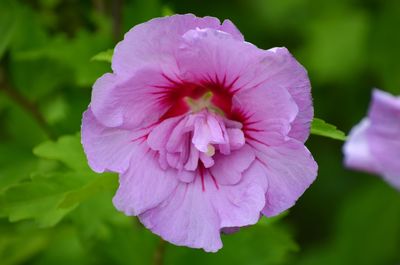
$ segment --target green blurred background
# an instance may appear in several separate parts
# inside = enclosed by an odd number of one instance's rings
[[[123,216],[112,207],[111,199],[117,184],[117,176],[110,174],[94,175],[87,166],[79,141],[81,114],[90,102],[91,85],[102,74],[110,70],[109,63],[90,60],[97,53],[112,48],[132,26],[155,17],[176,13],[193,13],[199,16],[207,15],[231,19],[249,41],[264,49],[285,45],[307,69],[312,83],[316,116],[336,125],[346,133],[365,115],[372,87],[376,87],[400,95],[400,0],[223,0],[169,0],[114,0],[68,0],[0,0],[0,264],[49,264],[217,264],[364,265],[400,264],[400,194],[375,176],[345,170],[342,165],[341,142],[312,135],[307,144],[320,166],[318,179],[291,210],[276,218],[263,220],[258,224],[229,236],[223,236],[224,248],[215,255],[164,243],[145,229],[134,219]]]

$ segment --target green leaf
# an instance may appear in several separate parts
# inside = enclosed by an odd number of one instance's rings
[[[56,142],[52,141],[47,141],[43,143],[38,146],[33,150],[34,154],[42,158],[56,160],[63,163],[70,168],[75,170],[79,172],[91,172],[88,166],[86,157],[83,151],[82,146],[80,142],[80,137],[77,135],[67,135],[59,138]]]
[[[95,254],[90,255],[87,253],[86,246],[82,244],[81,240],[76,231],[76,228],[70,225],[63,225],[48,231],[51,236],[45,251],[36,256],[28,262],[22,264],[39,265],[51,265],[55,264],[60,265],[68,265],[75,264],[84,265],[95,264],[92,262],[90,262]],[[103,263],[95,263],[98,264],[105,264]]]
[[[117,186],[117,179],[115,174],[105,174],[93,177],[85,173],[69,172],[64,173],[52,173],[48,175],[36,176],[30,181],[21,183],[10,188],[3,193],[0,197],[0,205],[1,209],[0,216],[7,216],[11,222],[14,222],[26,219],[35,219],[39,226],[43,227],[52,226],[56,224],[67,214],[77,206],[84,201],[98,193],[106,191],[114,191]]]
[[[273,225],[279,222],[289,214],[289,212],[288,210],[283,212],[278,215],[272,217],[262,218],[261,219],[257,224],[257,225],[266,226]]]
[[[19,63],[16,69],[23,67],[23,63],[30,63],[31,67],[20,72],[20,76],[24,74],[30,74],[27,70],[31,70],[33,79],[37,74],[54,82],[58,81],[64,85],[75,84],[84,87],[91,87],[93,83],[100,75],[109,70],[109,65],[105,64],[93,64],[90,60],[93,55],[111,46],[108,29],[104,29],[96,32],[90,32],[85,30],[81,30],[76,33],[74,38],[68,38],[63,34],[59,34],[50,39],[44,44],[36,48],[30,48],[16,52],[14,57],[16,63]],[[50,66],[59,68],[68,73],[63,75],[69,76],[68,80],[64,78],[62,74],[54,74]],[[47,74],[39,71],[41,68],[34,68],[39,62],[48,67]],[[35,84],[29,84],[24,77],[24,86],[20,85],[22,87],[27,87]],[[18,82],[18,78],[13,78]]]
[[[21,147],[17,142],[10,142],[6,143],[1,143],[0,146],[0,193],[13,185],[24,179],[28,179],[30,174],[37,166],[37,162],[30,149],[30,148]]]
[[[108,50],[101,52],[97,54],[90,59],[93,61],[101,61],[111,63],[113,54],[113,49],[108,49]]]
[[[58,173],[47,176],[37,176],[31,180],[33,181],[21,183],[8,189],[0,197],[0,205],[2,209],[2,215],[8,216],[10,222],[14,222],[26,219],[34,219],[40,227],[52,226],[59,222],[62,218],[76,206],[76,204],[71,206],[68,208],[58,208],[59,204],[65,199],[66,194],[83,186],[87,181],[87,177],[70,172],[68,173]]]
[[[48,247],[49,239],[48,233],[40,231],[29,231],[13,229],[10,225],[3,227],[9,229],[1,229],[0,246],[0,259],[2,265],[11,265],[24,264],[29,263],[28,261],[33,258],[39,253]]]
[[[116,175],[110,173],[96,174],[88,167],[86,158],[81,145],[79,135],[67,135],[59,138],[56,142],[52,141],[46,141],[34,149],[34,154],[42,158],[63,163],[67,168],[60,168],[59,164],[52,168],[39,168],[30,181],[23,182],[15,185],[6,190],[0,197],[0,216],[7,216],[11,222],[27,219],[33,219],[41,226],[52,226],[59,222],[62,218],[82,202],[96,194],[105,191],[115,191],[117,184],[117,180]]]
[[[78,190],[71,192],[65,196],[64,200],[60,203],[59,208],[69,208],[75,205],[84,201],[99,192],[112,190],[113,192],[118,186],[118,179],[116,174],[109,173],[105,173],[100,175],[94,179],[86,185],[82,187]]]
[[[39,143],[47,139],[46,133],[43,128],[39,126],[37,122],[29,112],[16,103],[12,101],[9,98],[5,97],[6,101],[6,106],[5,117],[4,121],[1,125],[1,129],[2,133],[6,133],[6,135],[10,135],[12,142],[17,143],[19,146],[29,148],[29,153],[33,147]],[[7,153],[0,153],[5,155]],[[0,97],[4,97],[2,94]]]
[[[323,136],[334,139],[339,140],[345,141],[346,137],[345,133],[337,129],[336,126],[330,124],[325,122],[324,120],[318,118],[314,118],[311,125],[311,134]]]
[[[112,203],[112,199],[114,192],[107,191],[99,193],[89,199],[72,213],[71,212],[70,218],[79,234],[80,239],[85,246],[96,259],[94,264],[112,264],[119,265],[142,264],[152,264],[155,248],[159,238],[143,227],[136,218],[128,217],[117,211]]]
[[[171,16],[175,14],[175,13],[171,8],[170,6],[166,5],[165,4],[162,8],[162,16]]]

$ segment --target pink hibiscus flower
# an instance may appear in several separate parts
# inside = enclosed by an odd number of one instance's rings
[[[374,90],[372,96],[372,101],[369,112],[367,117],[362,120],[358,125],[353,128],[344,147],[345,163],[347,167],[381,175],[387,181],[400,190],[400,97],[395,97],[385,92],[378,90]]]
[[[129,216],[137,216],[146,227],[166,240],[175,244],[212,251],[216,251],[222,247],[220,232],[257,223],[261,215],[274,216],[291,207],[315,179],[318,167],[304,144],[309,135],[310,122],[313,116],[313,111],[309,80],[306,71],[285,48],[262,50],[247,42],[231,21],[226,20],[221,24],[218,19],[211,17],[199,18],[189,14],[154,19],[134,27],[115,48],[112,64],[113,73],[104,74],[94,85],[90,107],[84,114],[82,125],[82,142],[91,168],[97,172],[110,171],[120,173],[120,186],[113,200],[115,207]]]

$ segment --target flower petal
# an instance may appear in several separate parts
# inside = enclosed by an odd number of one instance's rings
[[[345,157],[345,163],[347,167],[381,175],[387,181],[400,190],[400,163],[399,165],[400,153],[400,97],[395,97],[385,92],[378,90],[374,90],[371,104],[368,116],[352,129],[343,149]]]
[[[120,173],[124,172],[128,167],[132,154],[136,151],[133,142],[133,140],[139,136],[131,132],[130,131],[116,128],[108,128],[102,125],[94,116],[90,108],[83,114],[82,127],[82,144],[90,166],[93,170],[99,173],[106,171],[112,171]]]
[[[195,248],[202,248],[207,251],[215,252],[223,246],[220,237],[220,230],[225,227],[233,227],[249,225],[257,222],[260,216],[260,212],[265,203],[265,199],[264,195],[267,188],[267,183],[265,175],[261,167],[258,163],[253,163],[251,167],[244,172],[242,180],[235,186],[216,185],[215,183],[206,171],[204,177],[197,176],[194,182],[187,184],[181,183],[170,197],[157,207],[146,212],[140,215],[140,219],[145,226],[171,243],[178,245],[183,245]]]
[[[174,15],[169,17],[157,18],[151,20],[133,27],[130,31],[125,34],[124,39],[115,48],[112,63],[112,68],[115,73],[122,76],[129,76],[137,70],[145,65],[162,65],[167,66],[164,72],[168,74],[176,67],[174,55],[179,45],[177,45],[180,41],[182,35],[190,29],[201,28],[212,28],[228,32],[230,32],[238,38],[243,38],[242,36],[230,21],[225,21],[222,25],[218,19],[213,17],[208,17],[200,18],[190,14],[184,15]]]
[[[157,122],[162,115],[170,108],[172,103],[167,100],[170,82],[163,74],[160,69],[154,68],[143,68],[133,74],[130,79],[125,80],[114,74],[106,74],[97,80],[93,87],[92,95],[91,108],[98,121],[109,127],[122,127],[132,129],[143,128]]]
[[[117,85],[117,78],[115,74],[106,73],[97,80],[93,86],[91,108],[93,113],[99,120],[103,125],[111,127],[115,127],[122,124],[124,118],[119,113],[119,109],[115,110],[113,109],[117,103],[112,104],[112,103],[108,101],[112,92]],[[116,112],[119,114],[114,114]]]
[[[218,30],[226,32],[230,34],[236,39],[240,41],[244,41],[244,37],[241,33],[233,23],[231,20],[227,19],[225,19],[222,24],[220,28],[218,28]]]
[[[400,139],[400,97],[393,96],[386,92],[375,89],[373,92],[373,97],[370,109],[368,115],[371,121],[372,127],[375,131],[380,131],[388,137]]]
[[[395,97],[383,91],[375,90],[373,93],[373,98],[369,114],[370,125],[366,131],[366,136],[370,149],[371,153],[380,172],[384,178],[396,187],[400,189],[400,105],[400,97]]]
[[[247,170],[243,172],[241,181],[235,185],[220,185],[220,189],[224,194],[224,196],[215,193],[215,195],[220,195],[213,198],[214,206],[217,210],[221,221],[221,228],[232,227],[240,227],[254,224],[259,220],[261,211],[265,205],[265,194],[268,190],[269,184],[261,163],[254,161]]]
[[[374,161],[368,142],[366,135],[366,131],[370,126],[370,122],[368,119],[364,119],[360,124],[354,127],[350,133],[346,142],[343,148],[343,150],[345,157],[345,163],[347,167],[363,170],[373,173],[377,173],[377,168]]]
[[[222,88],[232,92],[244,83],[249,82],[261,73],[255,72],[261,50],[249,43],[237,39],[232,35],[226,32],[209,28],[199,28],[190,30],[183,35],[184,42],[177,54],[177,60],[182,77],[189,82],[199,82],[216,84],[222,86]]]
[[[233,98],[233,111],[234,115],[239,116],[243,121],[243,128],[246,138],[261,142],[268,145],[277,145],[285,141],[291,128],[291,122],[293,122],[298,112],[298,108],[290,94],[286,89],[278,87],[264,87],[259,87],[238,92]]]
[[[116,194],[113,199],[113,202],[116,208],[129,216],[135,216],[140,214],[157,206],[169,197],[169,195],[174,191],[178,184],[177,171],[173,169],[169,169],[165,170],[161,168],[157,160],[156,154],[148,148],[146,143],[136,143],[136,150],[131,159],[129,169],[120,175],[120,184]]]
[[[275,48],[265,51],[266,56],[265,59],[268,63],[268,70],[265,75],[266,79],[265,83],[270,87],[278,86],[287,89],[296,103],[299,111],[296,119],[292,122],[289,136],[302,142],[305,142],[310,133],[310,125],[314,114],[311,95],[311,84],[306,70],[290,53],[285,47],[281,48]]]
[[[179,117],[175,117],[167,119],[162,122],[154,127],[152,131],[150,133],[147,140],[148,145],[154,150],[157,151],[163,150],[171,137],[172,132],[174,131],[176,127],[184,118],[183,116],[177,116]]]
[[[309,152],[302,142],[292,139],[278,146],[266,146],[257,142],[249,141],[249,144],[255,149],[257,160],[261,162],[264,166],[265,173],[268,180],[268,190],[266,194],[266,204],[263,213],[267,216],[274,216],[286,210],[295,204],[296,200],[300,197],[315,179],[317,174],[317,165]]]
[[[194,248],[204,248],[204,250],[214,252],[222,247],[222,243],[220,238],[219,225],[220,221],[210,201],[210,196],[209,192],[203,192],[200,178],[196,177],[195,181],[189,184],[180,183],[173,193],[157,207],[149,210],[139,216],[142,223],[153,232],[159,235],[166,240],[176,245],[187,246]],[[211,188],[215,189],[212,183],[208,183]]]
[[[214,156],[215,163],[214,166],[210,168],[210,172],[215,178],[217,182],[223,185],[232,185],[236,184],[241,180],[243,172],[247,169],[254,160],[255,156],[253,151],[251,147],[244,145],[241,149],[233,151],[228,155],[224,155],[219,153]]]
[[[180,70],[185,78],[194,82],[199,80],[206,83],[212,83],[220,85],[232,94],[243,90],[263,87],[265,89],[277,88],[288,91],[298,108],[298,113],[296,117],[292,122],[291,129],[289,136],[303,142],[309,137],[310,124],[313,116],[313,109],[311,95],[311,85],[306,70],[295,59],[286,48],[275,48],[268,50],[262,50],[251,44],[234,38],[232,35],[213,29],[196,29],[188,31],[184,36],[185,42],[177,56]]]

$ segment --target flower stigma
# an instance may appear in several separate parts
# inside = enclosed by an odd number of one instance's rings
[[[205,154],[210,157],[212,157],[215,153],[215,147],[213,145],[209,144],[208,144],[207,148],[207,152]]]
[[[215,106],[212,102],[213,94],[211,91],[207,91],[207,92],[203,94],[200,98],[196,99],[189,97],[185,97],[184,100],[190,108],[192,113],[196,113],[201,111],[204,109],[206,109],[214,113],[218,114],[225,117],[225,113],[219,108]]]

